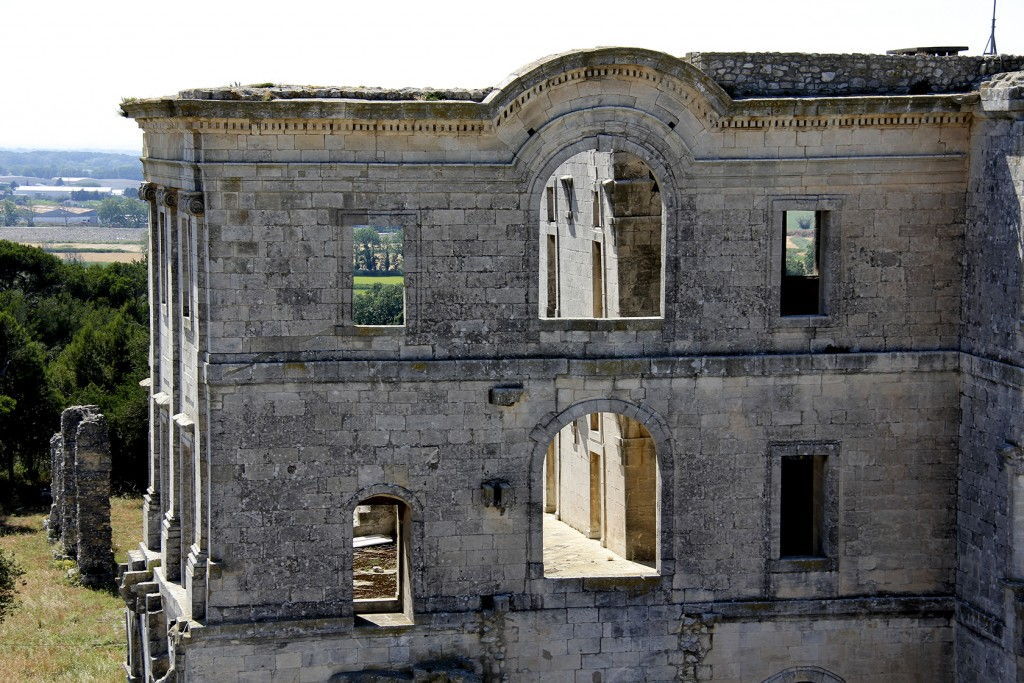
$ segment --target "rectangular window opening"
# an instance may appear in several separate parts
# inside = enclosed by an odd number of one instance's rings
[[[804,210],[783,212],[784,219],[782,272],[780,292],[780,311],[782,316],[819,315],[823,313],[821,290],[821,228],[824,212]]]
[[[602,501],[604,495],[601,472],[601,457],[597,452],[589,451],[589,472],[590,520],[589,539],[600,539],[602,535],[602,520],[603,516]]]
[[[546,188],[546,198],[547,220],[549,222],[556,222],[557,211],[555,189],[552,185]]]
[[[604,318],[604,268],[601,242],[593,241],[592,247],[592,318]]]
[[[781,457],[780,524],[780,557],[824,557],[823,534],[825,455],[795,455]]]
[[[360,225],[353,227],[352,312],[354,324],[360,326],[400,326],[405,324],[405,292],[404,229],[400,226]]]
[[[374,497],[361,502],[353,511],[353,533],[352,586],[353,608],[359,626],[404,626],[412,624],[412,586],[410,578],[411,555],[410,518],[407,506],[403,503],[387,497]]]
[[[551,318],[557,317],[558,311],[558,256],[557,239],[555,235],[548,235],[547,239],[546,254],[547,288],[546,317]]]
[[[601,196],[599,190],[594,190],[592,193],[592,220],[594,228],[602,226],[602,211]]]

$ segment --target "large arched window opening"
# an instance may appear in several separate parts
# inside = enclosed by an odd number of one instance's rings
[[[353,543],[352,582],[353,610],[358,624],[384,626],[408,625],[412,623],[412,583],[411,578],[412,556],[412,519],[409,505],[397,498],[386,495],[377,495],[360,501],[353,510]]]
[[[606,319],[661,317],[663,313],[664,283],[664,207],[658,183],[646,163],[630,152],[587,150],[574,155],[558,166],[546,183],[540,202],[539,314],[541,318]]]
[[[543,472],[544,484],[543,557],[545,578],[652,576],[658,575],[659,535],[659,471],[654,441],[646,428],[638,421],[618,413],[596,412],[574,420],[560,430],[548,446]]]

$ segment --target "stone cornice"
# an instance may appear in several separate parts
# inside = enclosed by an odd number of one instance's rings
[[[244,354],[218,354],[202,364],[205,381],[211,385],[235,385],[302,381],[315,383],[388,379],[402,381],[444,381],[455,378],[482,381],[519,379],[567,374],[571,376],[627,376],[649,378],[743,377],[826,374],[929,372],[959,372],[960,357],[957,351],[907,351],[834,354],[794,354],[718,356],[692,356],[645,358],[617,358],[577,360],[530,358],[514,359],[433,360],[339,360],[300,358],[285,356],[271,359],[263,355],[249,357]]]
[[[461,111],[459,118],[450,118],[452,110],[429,111],[429,107],[413,112],[405,105],[386,102],[372,103],[376,111],[362,111],[363,118],[355,117],[345,102],[332,102],[334,112],[326,111],[332,107],[307,105],[297,102],[274,103],[273,108],[259,102],[260,111],[247,111],[252,103],[197,101],[183,104],[169,101],[165,109],[155,106],[139,112],[138,121],[146,131],[187,130],[207,134],[242,134],[246,135],[307,134],[343,135],[351,133],[456,136],[493,134],[498,124],[490,119],[485,103],[459,103],[460,107],[475,107],[477,111]],[[814,129],[833,127],[880,127],[934,125],[970,125],[977,95],[811,98],[800,100],[737,100],[722,114],[696,104],[693,111],[711,127],[719,129],[755,129],[778,128]]]
[[[182,92],[178,97],[123,102],[123,113],[151,132],[165,124],[205,133],[275,134],[282,133],[349,134],[488,134],[515,120],[517,125],[534,125],[555,102],[577,101],[584,109],[608,94],[613,100],[610,105],[648,109],[668,124],[684,109],[708,127],[739,128],[916,125],[965,125],[979,100],[976,94],[731,99],[713,80],[690,63],[663,53],[630,48],[604,48],[556,55],[531,65],[513,76],[481,101],[469,97],[447,100],[402,100],[395,97],[421,95],[420,91],[365,90],[365,94],[380,93],[380,99],[345,98],[356,91],[325,88],[265,88],[266,98],[256,100],[253,88]],[[518,116],[529,109],[531,122],[527,124]]]

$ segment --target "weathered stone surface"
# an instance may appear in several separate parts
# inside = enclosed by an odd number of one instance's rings
[[[60,480],[62,491],[59,497],[61,502],[60,521],[60,541],[63,555],[70,558],[77,558],[79,534],[78,511],[78,485],[75,459],[78,427],[82,421],[98,412],[98,406],[75,406],[65,409],[61,416],[61,448],[60,455],[62,461]]]
[[[51,481],[50,489],[51,497],[51,505],[50,512],[45,521],[47,532],[48,541],[53,544],[61,538],[61,518],[63,507],[63,465],[62,438],[61,433],[57,432],[50,439],[50,449],[51,459],[50,463]]]
[[[80,579],[85,586],[109,587],[113,580],[114,564],[110,520],[110,501],[111,460],[109,434],[105,417],[100,414],[91,414],[78,423],[75,448],[75,465],[77,504],[76,518],[78,526],[77,557]]]
[[[51,438],[51,510],[47,523],[49,541],[59,543],[56,554],[77,560],[79,578],[84,585],[95,587],[108,587],[112,586],[114,567],[110,519],[110,485],[111,463],[109,436],[105,417],[98,412],[98,406],[74,406],[64,410],[61,417],[61,431]]]
[[[464,659],[483,680],[950,680],[1013,680],[1017,674],[1017,584],[1006,568],[1024,542],[1005,455],[1024,443],[1013,417],[1020,412],[1021,137],[1016,77],[991,75],[1021,68],[1021,58],[699,54],[684,60],[642,49],[604,48],[559,55],[526,67],[484,97],[365,91],[365,100],[321,88],[222,89],[123,104],[145,131],[152,231],[151,507],[162,531],[120,575],[128,609],[129,669],[138,678],[170,672],[191,680],[388,677],[414,681],[423,662]],[[653,576],[545,578],[543,561],[544,465],[549,444],[562,429],[592,413],[623,415],[647,430],[656,463]],[[542,239],[576,243],[575,266],[552,269],[579,293],[595,280],[581,275],[599,228],[604,249],[639,226],[647,271],[661,277],[658,307],[649,291],[624,308],[658,315],[611,319],[547,315]],[[352,321],[352,227],[373,223],[405,229],[405,326],[359,327]],[[784,561],[777,549],[777,459],[786,454],[828,456],[826,556]],[[398,506],[402,520],[378,532],[408,535],[396,610],[375,614],[353,601],[353,517],[360,504]],[[784,211],[813,211],[822,218],[820,316],[780,315]],[[579,188],[566,215],[542,225],[548,182]],[[648,172],[623,178],[572,159],[638,159]],[[608,179],[609,225],[594,225],[587,212]],[[515,493],[515,506],[496,507],[496,481]],[[203,195],[199,213],[176,199]],[[523,385],[507,397],[494,390],[507,382]]]
[[[908,55],[698,52],[687,54],[686,59],[708,74],[733,97],[749,97],[883,95],[887,94],[916,95],[972,92],[993,75],[1024,68],[1024,57],[1003,55],[993,56],[940,56]]]

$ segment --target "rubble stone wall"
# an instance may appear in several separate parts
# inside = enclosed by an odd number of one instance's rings
[[[59,542],[59,554],[76,560],[79,568],[79,578],[83,584],[91,586],[108,586],[112,584],[114,567],[110,518],[110,491],[111,461],[109,435],[105,417],[98,412],[98,406],[74,406],[64,410],[61,417],[61,431],[51,439],[52,474],[51,487],[53,502],[47,523],[51,541]]]
[[[1024,68],[1024,56],[931,56],[909,55],[708,52],[688,53],[686,59],[708,75],[733,97],[828,96],[934,94],[971,92],[994,74]]]

